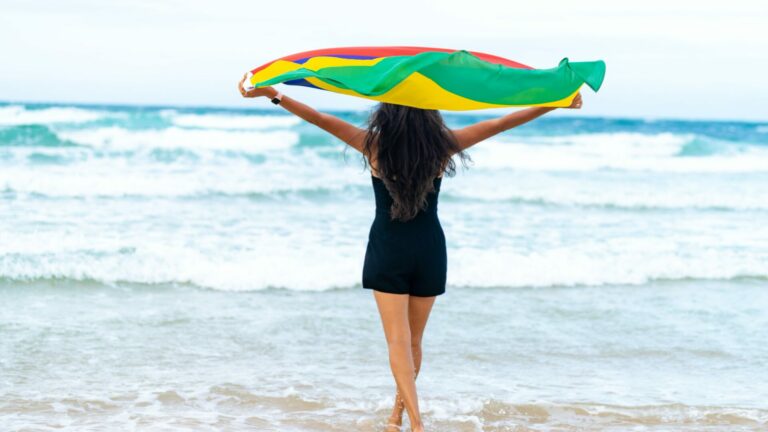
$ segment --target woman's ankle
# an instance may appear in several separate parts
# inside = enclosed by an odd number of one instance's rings
[[[404,416],[402,411],[393,411],[389,418],[390,422],[395,421],[398,423],[402,424],[403,419],[403,415]]]

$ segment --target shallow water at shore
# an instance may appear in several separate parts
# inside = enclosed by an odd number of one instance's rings
[[[393,389],[382,331],[370,291],[359,288],[317,292],[276,290],[236,293],[179,286],[108,286],[67,281],[5,283],[0,288],[0,389],[0,423],[8,430],[32,429],[83,430],[160,430],[381,431],[392,402]],[[612,430],[760,430],[768,427],[767,382],[768,283],[760,279],[734,282],[691,281],[632,286],[521,288],[452,288],[438,300],[426,333],[424,365],[418,382],[427,431]]]

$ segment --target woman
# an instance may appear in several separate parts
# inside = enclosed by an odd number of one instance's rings
[[[420,369],[422,356],[421,343],[426,323],[436,297],[445,292],[446,272],[446,254],[445,239],[437,215],[437,201],[443,174],[451,176],[455,173],[454,155],[459,155],[462,161],[467,160],[464,150],[492,136],[542,116],[554,108],[530,108],[454,130],[446,127],[439,112],[383,103],[370,116],[367,129],[359,128],[332,115],[320,112],[269,87],[258,88],[245,92],[242,80],[238,86],[243,98],[265,96],[295,115],[327,131],[363,154],[370,169],[376,202],[376,215],[370,231],[362,277],[363,287],[372,289],[381,318],[388,346],[390,364],[397,387],[394,408],[386,429],[399,430],[402,423],[403,410],[407,411],[413,432],[424,431],[419,410],[415,381]],[[569,108],[581,108],[581,98],[578,94]]]

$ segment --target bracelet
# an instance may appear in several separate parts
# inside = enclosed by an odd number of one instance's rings
[[[282,93],[278,91],[276,95],[271,99],[271,102],[276,105],[280,104],[280,103],[282,99],[283,95]]]

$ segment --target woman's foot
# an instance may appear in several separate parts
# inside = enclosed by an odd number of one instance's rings
[[[386,427],[385,432],[401,432],[402,428],[400,425],[393,423],[388,423]]]
[[[388,421],[386,432],[400,431],[402,427],[403,414],[405,409],[404,400],[400,397],[399,393],[396,393],[395,402],[392,413]]]
[[[402,421],[405,408],[405,404],[404,399],[401,398],[399,391],[396,391],[395,401],[392,413],[388,421],[386,432],[398,431],[399,432],[402,430]],[[423,432],[423,426],[419,425],[418,427],[410,429],[414,432]],[[418,376],[419,370],[416,368],[414,379]]]

